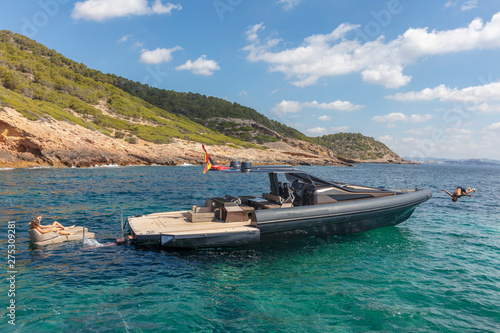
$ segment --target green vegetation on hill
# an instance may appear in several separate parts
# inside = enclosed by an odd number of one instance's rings
[[[33,120],[43,118],[48,115],[57,120],[65,120],[111,136],[124,137],[126,132],[129,140],[137,137],[150,142],[167,143],[173,138],[181,138],[209,144],[221,144],[230,143],[242,146],[249,146],[249,144],[234,138],[230,138],[194,122],[182,115],[173,113],[157,107],[106,82],[104,74],[94,71],[92,76],[98,78],[102,76],[103,80],[94,80],[91,76],[80,73],[85,66],[72,61],[49,49],[23,36],[6,31],[0,31],[0,106],[12,107],[29,119]]]
[[[311,142],[311,139],[295,129],[268,118],[255,110],[241,105],[237,103],[232,103],[220,98],[202,95],[197,93],[184,93],[160,89],[112,75],[109,75],[115,79],[108,82],[131,94],[149,102],[154,105],[168,111],[183,115],[213,130],[218,130],[216,126],[208,120],[215,117],[226,118],[233,118],[253,120],[258,123],[274,131],[283,136]]]
[[[337,134],[326,135],[314,138],[315,142],[328,148],[335,154],[342,157],[355,160],[373,160],[383,158],[386,156],[398,157],[395,153],[390,150],[386,145],[370,137],[365,136],[359,133],[335,133]]]
[[[0,31],[0,42],[10,44],[8,54],[16,47],[25,53],[22,57],[18,52],[15,58],[21,56],[24,60],[28,59],[26,52],[36,59],[37,63],[42,57],[46,66],[54,65],[55,67],[68,72],[62,76],[70,81],[81,80],[86,86],[89,82],[82,79],[101,82],[107,89],[111,88],[105,84],[114,86],[141,100],[145,101],[165,111],[169,114],[179,115],[183,119],[187,118],[213,130],[217,131],[208,120],[214,117],[248,119],[253,120],[284,136],[312,142],[310,138],[295,129],[270,119],[253,109],[215,97],[207,96],[196,93],[186,93],[160,89],[111,74],[104,74],[96,70],[90,69],[85,65],[71,60],[52,50],[24,36],[6,31]],[[14,66],[15,70],[25,73],[32,73],[35,68],[39,79],[57,89],[60,88],[62,92],[69,82],[63,79],[57,80],[52,76],[42,75],[33,62],[23,65],[24,61],[19,61]],[[102,97],[102,93],[77,89],[79,95],[74,96],[88,103],[94,103]],[[69,94],[76,93],[71,88],[67,88]]]
[[[254,143],[260,144],[277,141],[279,136],[297,139],[319,144],[331,149],[333,153],[346,158],[361,160],[371,160],[389,156],[399,158],[383,144],[360,134],[342,133],[313,138],[308,137],[297,130],[270,119],[250,108],[218,98],[192,93],[184,93],[160,89],[136,82],[111,74],[105,74],[69,59],[56,52],[24,36],[7,31],[0,31],[0,107],[9,106],[20,112],[29,119],[42,119],[48,115],[58,120],[68,121],[102,133],[134,143],[139,138],[150,142],[161,143],[171,142],[171,138],[180,138],[210,144],[225,144],[246,147],[255,147]],[[237,122],[233,119],[251,120],[255,122]],[[260,127],[260,131],[251,126]]]

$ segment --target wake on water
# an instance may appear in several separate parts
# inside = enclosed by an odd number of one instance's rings
[[[84,246],[95,247],[100,247],[105,246],[99,242],[95,239],[89,239],[85,238],[83,242]]]
[[[95,239],[89,239],[85,238],[83,242],[84,247],[87,248],[96,248],[110,246],[115,246],[116,244],[115,242],[101,243]]]

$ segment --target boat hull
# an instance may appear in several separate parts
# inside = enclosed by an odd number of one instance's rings
[[[432,197],[432,192],[428,190],[415,190],[401,195],[374,199],[354,201],[316,206],[295,207],[276,210],[264,210],[255,212],[255,222],[261,233],[261,241],[270,241],[317,236],[344,235],[366,231],[387,226],[393,226],[401,223],[409,218],[418,205]]]
[[[170,220],[178,224],[177,231],[165,229],[156,233],[147,230],[143,233],[135,232],[138,245],[154,245],[169,248],[202,248],[235,247],[256,244],[262,242],[270,242],[316,236],[346,235],[399,224],[409,218],[418,205],[433,197],[431,190],[403,190],[403,194],[367,200],[358,200],[322,205],[255,210],[251,221],[234,223],[212,222],[203,224],[189,223],[185,218],[186,212],[164,213],[165,219],[164,228],[168,228]],[[162,214],[154,214],[139,218],[145,220],[150,220],[153,225],[162,219]],[[129,219],[130,226],[134,226],[134,218]]]

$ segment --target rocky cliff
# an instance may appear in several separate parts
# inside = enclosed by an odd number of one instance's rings
[[[36,42],[25,37],[8,31],[0,31],[0,167],[67,166],[83,167],[106,164],[130,165],[143,164],[173,165],[186,163],[199,164],[203,162],[202,142],[209,147],[210,154],[218,164],[227,164],[232,160],[251,161],[257,164],[326,165],[348,165],[359,160],[335,150],[339,145],[326,140],[321,141],[306,136],[295,129],[269,119],[255,110],[220,99],[189,93],[180,93],[154,88],[111,75],[89,69]],[[382,154],[377,150],[366,162],[381,162],[402,163],[401,159],[384,146],[386,151]]]
[[[124,165],[176,165],[185,163],[194,164],[203,164],[203,151],[200,143],[179,139],[167,144],[156,144],[139,139],[133,143],[97,132],[67,121],[56,120],[49,116],[36,120],[29,120],[13,108],[3,107],[0,111],[0,167],[36,167],[43,166],[66,167],[84,167],[113,164]],[[327,165],[346,166],[350,164],[331,155],[325,147],[298,140],[291,139],[287,142],[280,141],[264,144],[265,149],[251,148],[242,149],[232,145],[212,145],[207,147],[215,163],[222,164],[228,164],[231,160],[250,161],[256,164]]]

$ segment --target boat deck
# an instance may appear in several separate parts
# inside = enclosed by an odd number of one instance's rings
[[[188,217],[188,211],[180,211],[176,212],[170,212],[153,214],[137,217],[130,217],[128,220],[129,226],[138,243],[162,243],[161,236],[170,236],[176,239],[208,237],[213,236],[218,236],[226,234],[253,233],[258,229],[254,227],[250,226],[251,220],[240,222],[225,222],[221,220],[214,219],[214,221],[208,222],[191,222]]]

